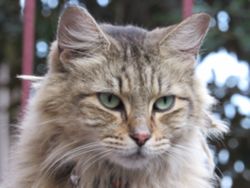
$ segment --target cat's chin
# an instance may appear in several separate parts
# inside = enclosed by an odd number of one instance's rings
[[[113,156],[111,160],[112,160],[112,162],[124,168],[129,169],[143,169],[147,165],[149,161],[149,157],[145,156],[146,155],[139,154],[135,153],[137,154],[134,154],[126,156]]]

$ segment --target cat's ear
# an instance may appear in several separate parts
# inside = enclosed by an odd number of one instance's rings
[[[176,25],[161,29],[155,30],[156,31],[153,30],[151,35],[159,35],[155,38],[158,38],[158,44],[162,50],[167,49],[171,49],[178,50],[178,51],[191,53],[195,55],[197,55],[200,47],[205,36],[208,30],[210,21],[210,16],[204,13],[198,13],[200,14],[195,14],[190,17],[187,18],[180,23]]]
[[[85,8],[77,6],[70,6],[63,12],[60,18],[58,26],[57,36],[57,40],[58,46],[60,51],[67,50],[73,50],[77,51],[86,52],[101,49],[110,45],[110,43],[107,37],[96,22],[95,20],[88,12]]]

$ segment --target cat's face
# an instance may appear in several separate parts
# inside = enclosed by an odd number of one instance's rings
[[[193,110],[190,106],[193,104],[192,98],[195,97],[189,84],[193,83],[192,78],[187,67],[181,68],[173,67],[158,58],[150,57],[145,58],[149,54],[145,54],[142,48],[135,58],[127,54],[124,60],[124,56],[131,46],[127,46],[127,51],[119,51],[117,55],[105,61],[100,61],[96,67],[93,62],[92,69],[87,68],[95,73],[88,76],[94,78],[88,82],[86,89],[79,89],[75,88],[79,93],[87,91],[83,98],[79,98],[79,126],[85,126],[94,131],[96,136],[95,139],[106,151],[110,151],[111,160],[117,162],[125,167],[134,168],[142,167],[148,160],[160,158],[162,155],[166,155],[170,148],[177,144],[179,138],[184,134],[188,134],[188,129],[192,124],[192,118],[189,117]],[[80,69],[85,66],[84,59],[80,60],[82,65]],[[172,57],[172,61],[176,60]],[[86,83],[82,82],[83,86]]]
[[[99,26],[89,14],[82,8],[71,7],[65,11],[59,23],[58,40],[51,52],[50,62],[51,64],[48,81],[51,92],[43,102],[44,111],[52,116],[60,117],[60,121],[64,122],[62,134],[68,134],[71,141],[85,144],[86,148],[91,148],[93,153],[101,158],[107,159],[111,162],[127,168],[141,168],[151,161],[158,161],[166,159],[168,155],[174,155],[176,149],[183,150],[181,143],[187,141],[192,135],[192,131],[200,128],[206,106],[198,84],[194,75],[194,58],[197,53],[208,26],[209,18],[206,14],[195,15],[176,26],[150,31],[130,26],[126,27],[120,27],[105,25]]]

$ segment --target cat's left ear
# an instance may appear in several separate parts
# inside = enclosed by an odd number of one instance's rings
[[[166,48],[167,49],[171,49],[176,50],[181,52],[185,52],[197,55],[199,51],[199,49],[206,34],[208,30],[210,21],[210,16],[204,13],[198,13],[200,14],[195,14],[187,18],[180,23],[176,25],[169,27],[161,29],[159,29],[155,31],[153,29],[152,33],[162,33],[157,37],[160,38],[158,42],[158,43],[163,50]]]

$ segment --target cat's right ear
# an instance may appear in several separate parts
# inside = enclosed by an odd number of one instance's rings
[[[58,47],[62,50],[66,49],[75,50],[92,50],[92,48],[94,48],[99,47],[96,45],[109,45],[109,41],[107,37],[96,22],[95,20],[89,13],[85,8],[77,6],[71,6],[67,8],[66,8],[64,12],[62,14],[60,18],[58,26],[57,35]]]
[[[60,62],[65,63],[63,62],[68,62],[73,59],[79,55],[89,55],[98,51],[109,48],[110,44],[109,39],[101,29],[94,19],[85,8],[77,6],[70,6],[65,9],[61,16],[59,20],[57,34],[57,40],[56,44]]]
[[[103,52],[104,49],[109,49],[110,43],[108,38],[94,19],[85,8],[78,6],[68,6],[63,12],[59,20],[57,32],[57,40],[53,43],[51,47],[51,51],[49,55],[50,72],[65,72],[67,68],[65,67],[71,66],[71,61],[80,56],[81,57],[88,56],[88,57],[92,54],[99,52]]]

